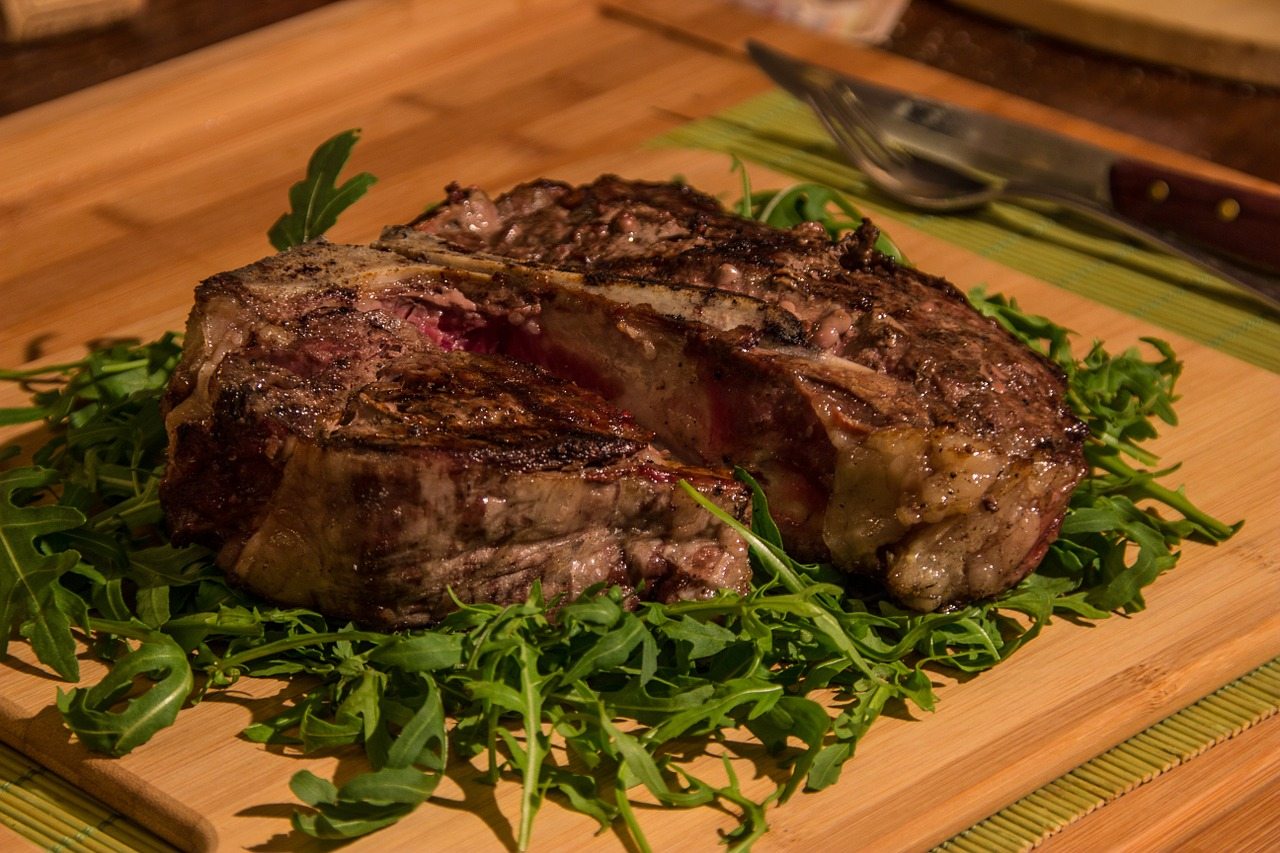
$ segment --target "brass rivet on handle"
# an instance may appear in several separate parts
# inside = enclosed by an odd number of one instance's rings
[[[1225,222],[1231,222],[1237,219],[1241,211],[1241,207],[1238,201],[1232,198],[1225,198],[1218,203],[1216,210],[1219,219]]]
[[[1170,186],[1165,180],[1156,180],[1151,183],[1148,188],[1148,195],[1153,201],[1162,202],[1166,200],[1170,194]]]

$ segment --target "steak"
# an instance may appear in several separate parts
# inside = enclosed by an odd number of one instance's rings
[[[739,520],[748,517],[749,496],[728,471],[741,464],[761,482],[790,553],[876,579],[896,601],[922,612],[952,606],[1007,590],[1035,567],[1059,529],[1071,492],[1085,471],[1081,447],[1086,431],[1065,403],[1064,379],[1054,366],[979,313],[946,281],[897,264],[874,249],[877,234],[870,222],[836,242],[817,224],[780,230],[728,214],[714,199],[687,187],[603,177],[585,187],[537,180],[492,199],[478,188],[449,187],[445,202],[407,226],[389,228],[372,248],[314,243],[210,279],[198,288],[183,355],[166,400],[172,460],[161,493],[176,540],[208,543],[231,578],[276,601],[384,627],[426,624],[463,601],[517,601],[538,581],[546,594],[573,596],[598,584],[618,584],[630,595],[667,601],[747,588],[749,570],[741,540],[677,486],[682,478]]]
[[[816,223],[784,231],[729,214],[712,198],[683,185],[634,182],[606,175],[585,187],[538,180],[493,199],[477,188],[449,187],[445,202],[406,228],[389,229],[380,245],[411,257],[495,272],[507,258],[506,283],[523,280],[528,302],[541,306],[537,333],[519,335],[518,355],[595,392],[632,414],[681,459],[712,467],[739,463],[757,474],[792,553],[876,578],[903,605],[926,612],[1003,592],[1036,567],[1059,528],[1072,491],[1086,471],[1081,445],[1088,429],[1070,412],[1061,371],[969,305],[962,292],[943,279],[898,265],[874,249],[877,233],[870,222],[836,242]],[[736,328],[694,314],[704,300],[759,304],[756,323]],[[590,297],[607,302],[621,281],[647,281],[660,296],[643,304],[588,305]],[[559,283],[570,270],[581,274],[576,291]],[[793,321],[789,324],[766,312],[769,306]]]
[[[545,596],[576,596],[598,584],[618,585],[628,594],[668,601],[748,588],[749,569],[741,540],[677,487],[682,478],[736,517],[745,519],[749,502],[742,486],[727,475],[682,464],[652,445],[652,433],[590,391],[555,377],[538,367],[496,354],[492,317],[500,317],[504,331],[530,320],[497,287],[469,288],[489,301],[477,305],[449,281],[451,273],[370,248],[314,243],[207,280],[199,287],[180,364],[168,389],[166,424],[172,449],[161,495],[176,541],[199,541],[217,549],[217,561],[236,582],[274,601],[386,628],[427,624],[455,608],[454,601],[522,601],[537,580]]]

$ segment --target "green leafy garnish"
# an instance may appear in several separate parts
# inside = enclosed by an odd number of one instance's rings
[[[779,190],[753,191],[745,167],[737,157],[732,157],[732,170],[741,172],[742,194],[734,210],[743,217],[755,219],[777,228],[791,228],[806,222],[815,222],[823,226],[833,240],[862,225],[864,215],[839,190],[814,182],[798,183]],[[875,244],[875,249],[903,266],[910,266],[910,262],[886,233],[879,232]]]
[[[87,689],[77,688],[65,694],[59,691],[57,705],[67,722],[84,744],[92,750],[115,756],[126,754],[147,741],[156,732],[172,724],[193,688],[192,670],[183,649],[168,635],[157,632],[149,635],[138,647],[119,658],[101,682]],[[123,710],[115,711],[110,709],[134,689],[134,679],[141,676],[156,682],[138,696],[128,700]]]
[[[73,549],[49,554],[36,545],[40,538],[75,528],[84,523],[85,517],[74,507],[13,501],[17,493],[33,494],[49,486],[55,473],[35,466],[0,473],[0,630],[0,655],[6,655],[11,626],[18,625],[21,634],[30,641],[39,659],[67,680],[77,679],[80,671],[75,657],[76,645],[71,633],[72,623],[83,625],[86,620],[84,602],[64,587],[60,578],[78,563],[79,556]]]
[[[245,678],[307,675],[315,685],[277,714],[247,727],[243,737],[301,754],[360,749],[368,769],[338,785],[302,769],[290,784],[303,806],[292,818],[296,831],[323,839],[351,839],[393,824],[432,798],[445,773],[467,774],[477,761],[487,783],[514,782],[523,789],[515,843],[530,846],[540,806],[550,797],[627,836],[639,850],[649,849],[631,800],[640,794],[672,808],[715,807],[737,815],[738,826],[723,839],[732,850],[746,849],[766,831],[768,809],[805,790],[832,786],[869,728],[895,702],[931,712],[935,704],[931,671],[981,672],[1007,658],[1060,614],[1089,621],[1143,608],[1142,589],[1175,565],[1181,541],[1221,542],[1239,528],[1215,520],[1161,481],[1177,467],[1148,470],[1159,461],[1143,446],[1160,423],[1173,424],[1178,362],[1165,343],[1150,339],[1154,359],[1132,350],[1114,356],[1096,344],[1077,359],[1067,330],[977,290],[974,305],[1059,365],[1068,378],[1070,403],[1091,430],[1085,453],[1094,470],[1076,491],[1059,537],[1037,572],[1001,596],[945,613],[910,613],[875,595],[855,596],[831,567],[800,563],[787,555],[763,493],[744,470],[737,474],[753,490],[753,526],[744,528],[690,488],[690,496],[740,531],[749,544],[756,576],[749,594],[669,604],[624,602],[618,589],[600,589],[553,609],[537,587],[518,605],[463,604],[434,629],[387,633],[334,624],[310,610],[275,608],[229,587],[205,550],[170,543],[156,496],[166,450],[159,401],[181,349],[172,334],[148,345],[117,343],[70,365],[0,374],[33,390],[32,406],[0,413],[8,422],[43,421],[51,437],[27,463],[0,472],[0,653],[15,632],[30,641],[40,661],[68,680],[76,677],[77,628],[112,669],[99,684],[58,695],[67,726],[90,748],[116,756],[137,747],[171,722],[184,705]],[[782,226],[814,218],[836,236],[862,219],[838,192],[809,183],[776,193],[753,193],[745,182],[742,211]],[[744,793],[725,739],[734,730],[747,730],[775,757],[774,790],[758,800]],[[332,185],[355,137],[344,134],[312,171]],[[700,752],[720,757],[724,777],[715,783],[692,772]]]
[[[79,362],[24,372],[9,371],[0,377],[35,387],[31,407],[55,436],[34,453],[33,464],[0,473],[0,654],[5,651],[13,625],[30,640],[39,660],[70,681],[79,677],[72,626],[88,627],[88,608],[100,605],[110,611],[112,591],[120,588],[133,560],[148,562],[176,548],[151,541],[160,513],[157,491],[164,458],[164,436],[158,400],[181,349],[170,334],[144,348],[121,342],[96,351]],[[88,577],[104,580],[99,602],[82,595]],[[134,538],[133,530],[147,538]]]
[[[1157,436],[1156,421],[1176,425],[1174,386],[1182,368],[1166,341],[1143,337],[1157,357],[1147,362],[1135,347],[1113,356],[1096,341],[1081,360],[1072,356],[1067,330],[1042,317],[1024,314],[1012,300],[985,294],[979,287],[969,297],[978,311],[994,318],[1015,335],[1058,365],[1067,377],[1068,399],[1074,411],[1091,428],[1084,453],[1094,472],[1074,493],[1060,536],[1038,570],[1043,575],[1079,578],[1087,602],[1098,609],[1137,612],[1146,606],[1140,590],[1177,563],[1177,545],[1184,539],[1208,543],[1226,541],[1242,524],[1226,525],[1196,507],[1182,492],[1163,485],[1158,479],[1178,470],[1176,465],[1157,471],[1135,468],[1133,463],[1155,466],[1160,459],[1139,444]],[[1159,503],[1177,512],[1180,518],[1166,521],[1143,504]]]
[[[322,235],[335,224],[338,215],[365,194],[378,178],[367,172],[361,172],[338,186],[338,177],[359,137],[359,129],[351,129],[338,134],[323,143],[315,150],[308,164],[305,178],[291,186],[289,193],[291,210],[281,216],[269,230],[268,236],[272,245],[280,251],[302,244]]]

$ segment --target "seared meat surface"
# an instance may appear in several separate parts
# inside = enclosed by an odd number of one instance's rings
[[[449,187],[447,201],[405,229],[388,230],[381,245],[411,256],[462,265],[441,255],[440,241],[486,265],[497,255],[517,262],[507,277],[537,282],[577,270],[603,297],[620,280],[653,280],[772,305],[799,323],[786,334],[753,335],[724,326],[709,328],[660,298],[651,317],[630,306],[623,317],[571,308],[587,298],[551,284],[528,285],[542,306],[539,335],[524,345],[525,357],[610,399],[656,433],[663,446],[704,465],[742,464],[758,473],[790,546],[799,555],[877,577],[899,602],[924,611],[1002,592],[1032,571],[1057,533],[1070,493],[1085,471],[1081,446],[1086,431],[1065,402],[1063,378],[1054,366],[972,309],[959,291],[943,279],[898,266],[874,250],[876,231],[868,224],[834,244],[817,225],[782,231],[726,213],[715,200],[685,186],[636,182],[606,176],[585,187],[538,180],[493,199],[477,188]]]
[[[749,569],[741,540],[677,487],[682,478],[740,520],[748,516],[749,497],[728,470],[742,464],[760,479],[791,553],[874,578],[901,604],[927,612],[1005,591],[1034,568],[1058,530],[1072,489],[1083,475],[1083,425],[1071,415],[1057,369],[970,307],[961,293],[943,279],[898,266],[875,250],[870,223],[835,243],[817,225],[781,231],[730,215],[713,199],[684,186],[604,178],[584,187],[539,180],[492,199],[477,188],[450,187],[446,202],[408,226],[389,228],[373,248],[314,243],[209,279],[198,288],[183,355],[166,400],[172,460],[161,493],[176,539],[209,543],[231,577],[269,598],[384,627],[425,624],[449,612],[453,599],[506,602],[522,598],[536,580],[548,595],[575,595],[595,584],[617,584],[634,595],[667,601],[747,588]]]
[[[685,478],[735,516],[745,517],[748,501],[742,487],[726,475],[681,464],[651,445],[652,433],[596,395],[533,366],[494,353],[500,338],[524,318],[497,289],[470,288],[492,302],[480,305],[462,294],[443,271],[369,248],[312,244],[208,280],[199,288],[182,360],[167,399],[172,458],[161,493],[176,540],[201,541],[218,549],[218,563],[241,584],[275,601],[383,627],[425,624],[452,610],[449,590],[466,602],[522,600],[536,579],[547,596],[579,594],[596,583],[617,584],[628,592],[667,601],[747,588],[749,569],[740,539],[678,489]]]

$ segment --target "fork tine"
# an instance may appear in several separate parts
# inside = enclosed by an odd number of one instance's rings
[[[833,85],[824,91],[824,103],[836,123],[841,126],[867,155],[883,168],[889,169],[896,165],[905,165],[909,159],[904,153],[885,142],[884,136],[876,122],[865,109],[853,91],[841,81],[834,81]]]
[[[855,166],[874,178],[885,175],[893,170],[896,158],[876,139],[850,120],[849,114],[838,106],[838,101],[829,90],[824,89],[811,92],[809,100],[812,107],[838,145]]]
[[[852,90],[842,82],[837,82],[836,90],[830,93],[837,112],[851,128],[855,128],[855,135],[873,155],[879,163],[905,164],[909,159],[905,152],[887,143],[879,126]]]
[[[810,103],[846,156],[879,189],[906,204],[928,210],[946,211],[970,208],[990,200],[991,188],[977,183],[948,165],[921,158],[888,142],[879,126],[862,106],[854,93],[840,82],[810,91]]]

